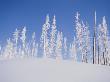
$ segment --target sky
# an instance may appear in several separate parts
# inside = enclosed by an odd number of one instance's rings
[[[81,16],[81,19],[88,22],[90,27],[89,27],[91,34],[92,35],[94,23],[94,13],[96,10],[97,14],[97,25],[102,22],[101,21],[103,16],[106,16],[106,18],[108,25],[108,29],[110,29],[109,25],[110,23],[110,8],[109,3],[110,5],[110,0],[0,0],[0,44],[4,43],[9,37],[12,37],[12,33],[14,32],[16,28],[21,29],[25,26],[27,27],[27,35],[28,39],[30,36],[31,38],[32,32],[36,32],[36,37],[38,41],[39,39],[41,34],[42,26],[45,22],[46,15],[49,14],[51,22],[52,20],[54,15],[56,15],[56,18],[57,28],[62,31],[67,38],[71,41],[73,38],[75,34],[75,16],[76,12],[79,12]]]

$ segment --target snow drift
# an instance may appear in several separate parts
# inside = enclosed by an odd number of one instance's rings
[[[110,68],[109,66],[95,65],[83,63],[76,63],[69,61],[63,61],[65,60],[61,61],[43,59],[25,59],[21,60],[17,59],[19,60],[11,60],[1,61],[0,64],[0,82],[110,82]]]

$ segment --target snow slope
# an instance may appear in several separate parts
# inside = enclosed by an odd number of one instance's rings
[[[60,61],[45,59],[24,59],[20,60],[18,59],[16,60],[12,60],[0,61],[0,82],[110,82],[110,67],[108,66],[95,65],[82,63],[75,63],[71,61]]]

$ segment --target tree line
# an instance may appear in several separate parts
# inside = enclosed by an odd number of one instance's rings
[[[100,24],[96,24],[96,13],[95,11],[94,21],[93,34],[94,35],[90,36],[89,24],[81,19],[80,18],[80,14],[77,12],[75,16],[75,22],[74,20],[75,26],[75,34],[73,39],[74,40],[69,43],[67,37],[64,36],[62,31],[57,30],[56,20],[56,16],[54,14],[52,22],[51,22],[48,14],[46,17],[46,19],[42,27],[42,30],[40,39],[39,43],[36,39],[36,34],[34,31],[30,40],[29,38],[29,41],[27,41],[27,35],[26,37],[27,29],[25,26],[22,30],[16,29],[13,33],[12,38],[8,38],[6,42],[5,46],[0,46],[0,59],[26,58],[32,58],[30,57],[37,58],[50,58],[58,60],[72,60],[75,62],[82,62],[89,63],[106,65],[110,65],[110,44],[108,28],[105,16],[102,18],[102,22]]]

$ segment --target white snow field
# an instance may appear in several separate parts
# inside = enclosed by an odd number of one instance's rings
[[[50,59],[44,59],[40,58],[42,59],[22,59],[12,60],[0,61],[0,82],[110,82],[110,67],[108,66],[97,65],[82,63],[75,63],[71,61],[58,61]]]

